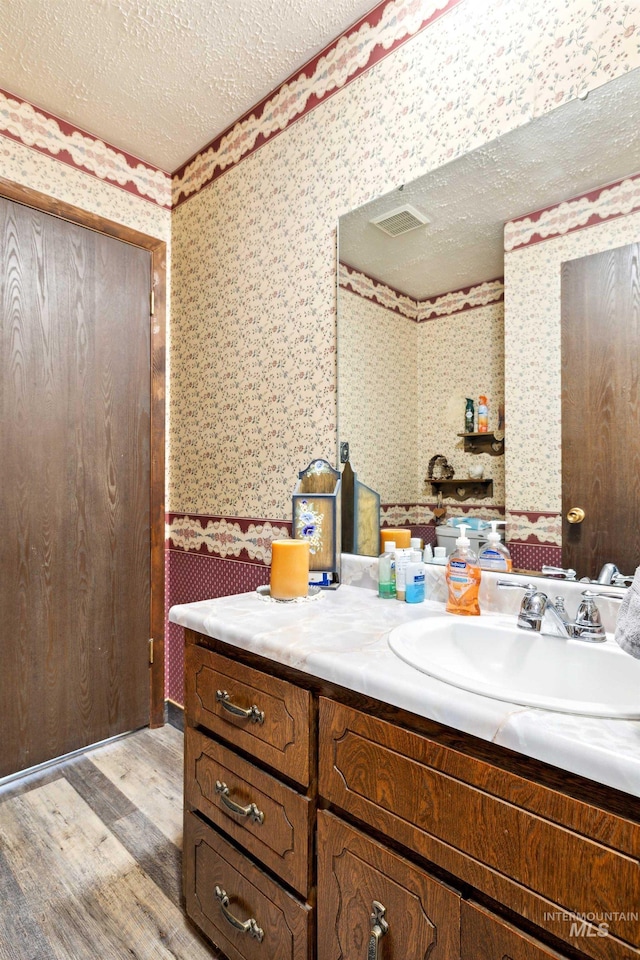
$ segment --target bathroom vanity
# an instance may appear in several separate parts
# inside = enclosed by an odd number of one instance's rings
[[[273,604],[254,593],[174,607],[169,618],[186,627],[186,692],[184,883],[188,916],[231,960],[375,960],[544,960],[585,957],[595,960],[629,960],[640,957],[640,721],[572,716],[501,702],[460,690],[416,671],[390,652],[387,633],[399,623],[443,611],[436,602],[415,609],[400,602],[379,600],[373,590],[343,586],[305,603]]]

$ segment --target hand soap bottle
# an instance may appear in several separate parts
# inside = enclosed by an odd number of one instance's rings
[[[387,599],[396,597],[396,579],[395,558],[396,546],[395,542],[386,541],[383,553],[380,556],[378,562],[378,593],[381,598]]]
[[[461,535],[456,541],[456,545],[448,561],[446,571],[446,579],[448,591],[447,612],[462,615],[480,615],[478,596],[481,577],[481,573],[475,553],[470,548],[470,541],[466,534],[466,525],[459,524]]]
[[[500,541],[500,535],[497,530],[497,526],[507,522],[493,520],[491,523],[491,531],[488,535],[487,539],[487,543],[479,554],[478,563],[481,569],[486,570],[492,570],[500,572],[511,572],[512,568],[512,561],[507,546]]]

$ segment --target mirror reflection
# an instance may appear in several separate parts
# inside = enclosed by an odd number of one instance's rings
[[[434,514],[504,519],[515,568],[540,570],[543,564],[576,568],[578,576],[598,577],[607,563],[629,575],[640,562],[640,520],[634,486],[640,464],[638,436],[640,402],[638,273],[640,222],[639,70],[604,86],[340,218],[339,227],[338,386],[339,442],[349,442],[351,464],[361,481],[380,493],[382,525],[406,526],[435,543]],[[479,397],[488,398],[487,435],[477,435]],[[465,420],[468,399],[474,402],[473,431]],[[567,518],[576,508],[585,514],[578,524]],[[445,461],[454,478],[438,476]]]

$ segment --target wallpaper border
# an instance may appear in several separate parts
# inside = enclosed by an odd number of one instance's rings
[[[504,301],[504,278],[500,277],[467,287],[440,294],[434,297],[417,300],[389,286],[340,260],[339,265],[339,286],[347,291],[372,301],[385,308],[417,323],[453,316],[473,309]]]
[[[219,177],[228,169],[272,139],[456,6],[464,0],[431,0],[431,10],[426,17],[421,9],[425,6],[424,0],[384,0],[333,40],[318,54],[293,73],[280,85],[176,170],[173,175],[173,206],[177,207]]]
[[[505,223],[505,251],[509,252],[631,214],[640,210],[640,173],[598,188],[590,192],[549,207],[543,208],[520,218]]]
[[[291,537],[292,522],[282,520],[213,516],[179,512],[166,514],[166,544],[168,549],[217,557],[229,560],[237,560],[263,565],[271,565],[271,540]]]
[[[167,209],[171,208],[170,178],[167,173],[97,138],[10,92],[0,89],[0,135],[22,144],[38,152],[99,179],[113,184],[129,193]]]

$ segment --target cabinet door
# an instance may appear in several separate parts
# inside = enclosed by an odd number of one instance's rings
[[[457,960],[460,955],[460,900],[456,893],[401,857],[347,825],[332,814],[323,811],[318,814],[318,960]]]
[[[565,960],[562,955],[534,940],[506,922],[473,903],[463,902],[461,908],[461,960]]]

